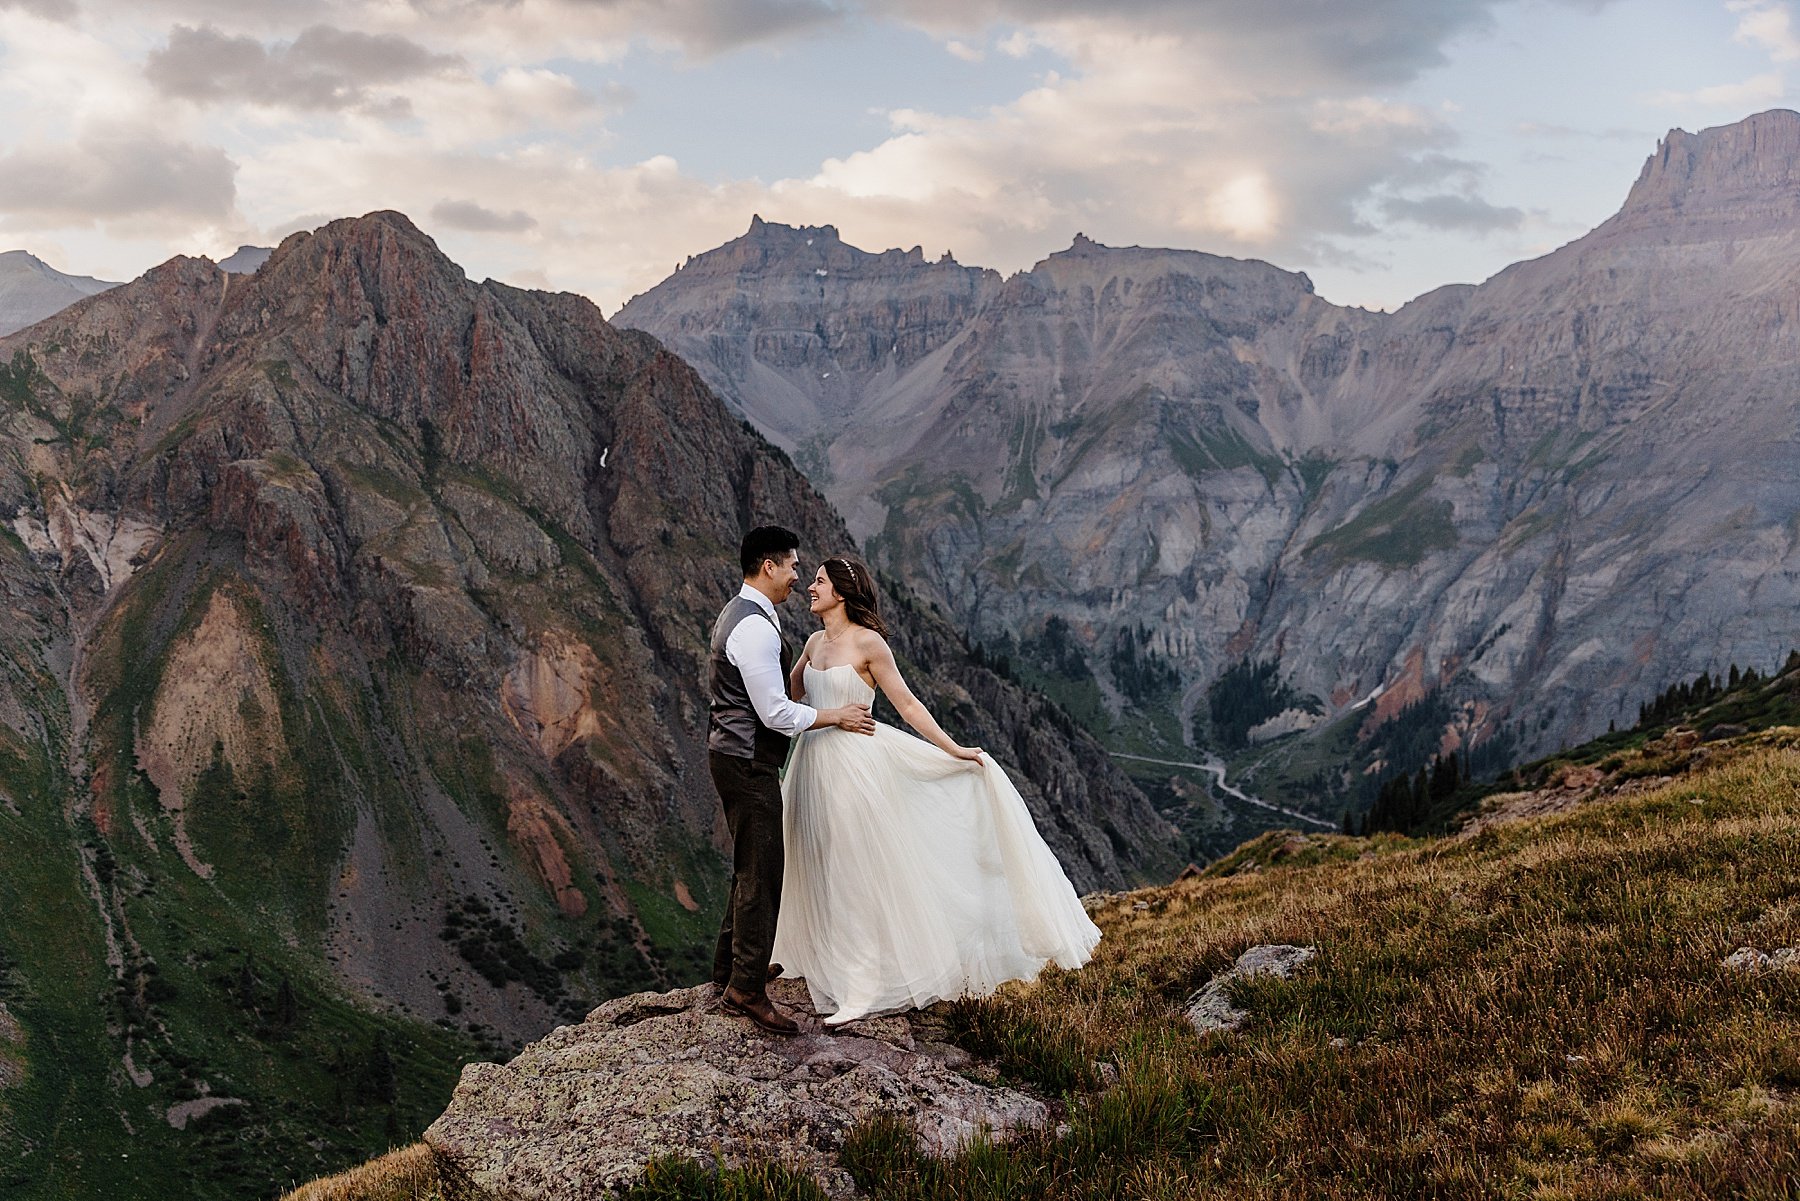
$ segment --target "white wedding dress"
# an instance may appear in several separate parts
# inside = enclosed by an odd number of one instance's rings
[[[959,759],[910,734],[878,722],[873,737],[828,727],[800,734],[783,779],[785,874],[772,959],[790,976],[804,977],[815,1009],[833,1024],[963,996],[985,996],[1008,980],[1034,978],[1048,961],[1070,969],[1084,965],[1100,937],[1055,857],[1040,837],[1017,790],[990,755],[979,764]],[[850,664],[822,670],[805,667],[806,702],[819,708],[873,702],[874,690]]]

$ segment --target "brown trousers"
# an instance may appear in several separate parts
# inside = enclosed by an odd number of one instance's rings
[[[779,765],[712,752],[709,756],[709,771],[721,798],[728,827],[733,838],[733,871],[731,887],[715,951],[712,980],[723,988],[727,983],[741,992],[755,996],[764,990],[777,922],[784,868],[784,853]]]

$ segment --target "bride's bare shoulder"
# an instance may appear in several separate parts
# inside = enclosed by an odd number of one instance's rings
[[[857,649],[865,656],[871,658],[892,657],[888,642],[882,634],[870,628],[858,626],[855,636]]]

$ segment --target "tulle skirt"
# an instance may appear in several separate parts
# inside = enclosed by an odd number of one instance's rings
[[[789,976],[804,976],[815,1008],[834,1024],[873,1014],[921,1007],[946,998],[987,995],[1008,980],[1035,978],[1047,962],[1072,969],[1086,963],[1100,936],[1006,773],[988,756],[979,764],[957,759],[913,735],[879,723],[872,737],[826,728],[801,734],[784,776],[785,875],[773,956]]]

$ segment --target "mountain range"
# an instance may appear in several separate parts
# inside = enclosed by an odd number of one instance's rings
[[[0,831],[0,1190],[11,1196],[268,1197],[283,1183],[359,1157],[435,1117],[461,1062],[537,1035],[607,995],[704,978],[724,892],[726,831],[704,763],[706,629],[735,584],[736,543],[746,525],[776,519],[799,532],[812,558],[853,545],[839,517],[783,455],[728,411],[688,366],[644,334],[611,328],[588,300],[473,282],[400,214],[378,213],[290,237],[250,276],[180,257],[0,342]],[[1067,713],[983,663],[933,607],[893,580],[884,593],[904,669],[944,724],[1012,766],[1042,831],[1083,890],[1169,875],[1179,865],[1170,827]],[[787,629],[803,636],[809,619],[796,602]]]
[[[435,1117],[461,1063],[515,1046],[609,994],[700,979],[723,893],[725,836],[704,766],[703,642],[745,525],[782,520],[816,557],[863,542],[882,575],[904,668],[948,727],[998,753],[1080,889],[1168,876],[1187,846],[1095,739],[1176,765],[1218,751],[1264,795],[1331,816],[1435,753],[1497,765],[1621,724],[1674,679],[1783,660],[1800,605],[1800,114],[1779,111],[1660,142],[1617,215],[1574,243],[1473,286],[1442,287],[1390,315],[1329,304],[1301,273],[1194,251],[1106,247],[1086,238],[1012,277],[907,250],[868,255],[824,227],[768,224],[694,259],[607,322],[587,300],[472,281],[398,213],[341,221],[226,261],[180,257],[0,340],[0,846],[0,1191],[23,1196],[246,1197],[362,1157]]]
[[[1192,739],[1233,756],[1265,793],[1327,811],[1359,802],[1380,776],[1458,748],[1493,767],[1604,731],[1672,681],[1736,662],[1772,666],[1795,644],[1800,578],[1800,114],[1779,109],[1696,134],[1674,129],[1657,145],[1618,213],[1584,237],[1478,284],[1440,287],[1389,315],[1328,303],[1302,273],[1194,251],[1107,247],[1085,238],[1012,277],[897,250],[872,255],[845,244],[831,226],[792,228],[755,220],[744,236],[692,259],[613,318],[658,336],[805,469],[884,567],[910,580],[981,642],[1086,695],[1096,730],[1159,723],[1168,746]]]

